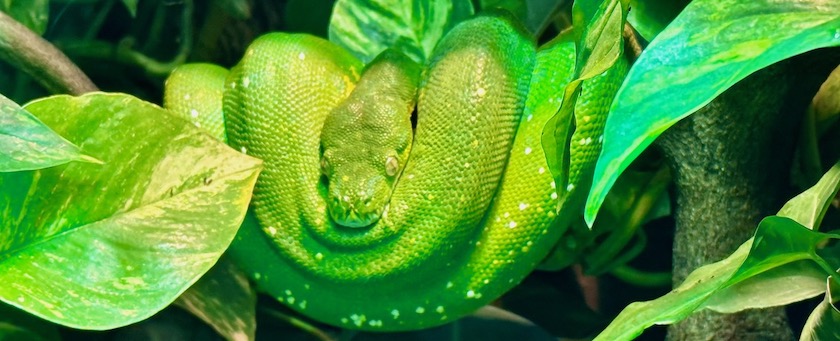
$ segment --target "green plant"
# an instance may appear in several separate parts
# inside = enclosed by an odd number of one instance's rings
[[[771,339],[787,339],[796,331],[804,341],[836,339],[840,312],[835,305],[840,257],[832,228],[837,222],[835,199],[840,183],[836,118],[840,114],[838,76],[840,33],[840,3],[833,1],[574,1],[391,1],[387,5],[363,0],[319,1],[84,1],[56,0],[0,2],[0,58],[10,64],[1,66],[0,109],[0,220],[0,338],[46,340],[88,336],[71,328],[101,330],[136,325],[173,303],[199,317],[226,339],[253,339],[258,318],[262,335],[349,339],[354,333],[301,318],[269,298],[259,301],[245,274],[224,253],[242,223],[254,218],[245,214],[263,163],[227,147],[188,122],[142,99],[160,103],[165,76],[184,62],[205,61],[232,67],[255,36],[271,30],[303,31],[329,38],[366,63],[383,49],[391,46],[422,62],[450,28],[479,12],[501,7],[517,17],[541,46],[576,45],[572,81],[551,90],[534,108],[555,114],[544,129],[542,144],[562,202],[581,201],[580,210],[565,214],[563,236],[540,267],[554,271],[555,280],[540,282],[537,273],[502,298],[501,306],[536,321],[539,327],[523,327],[497,311],[490,323],[472,326],[469,318],[438,330],[452,338],[479,338],[479,331],[512,332],[521,328],[543,329],[557,336],[612,340],[636,338],[650,326],[687,320],[669,330],[676,339],[708,336],[739,339],[755,328]],[[575,103],[586,100],[579,90],[625,56],[634,62],[612,104],[595,173],[570,182],[569,150],[584,117],[575,115]],[[631,304],[616,316],[606,303],[651,298],[611,291],[583,295],[569,265],[599,279],[604,287],[619,280],[655,290],[654,300]],[[676,224],[674,290],[666,292],[672,279],[662,267],[640,258],[659,252],[658,258],[671,257],[668,237]],[[792,326],[778,322],[781,310],[750,310],[788,305],[806,300],[806,313],[790,312]],[[55,92],[77,95],[97,89],[85,74],[109,92],[76,97],[52,96],[17,105]],[[585,189],[579,198],[562,197],[571,183]],[[541,310],[522,306],[541,301],[559,303]],[[600,316],[582,302],[600,298]],[[72,63],[53,49],[53,45],[71,57]],[[728,319],[714,313],[741,314]],[[294,326],[274,331],[271,325]]]

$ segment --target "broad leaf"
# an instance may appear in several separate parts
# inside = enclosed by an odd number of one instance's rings
[[[0,12],[4,12],[37,34],[42,35],[46,31],[49,15],[49,0],[0,0]]]
[[[386,48],[394,48],[404,53],[419,63],[424,63],[437,43],[450,28],[473,14],[473,7],[469,0],[422,0],[418,1],[402,0],[395,1],[373,0],[338,0],[334,7],[329,29],[329,40],[343,47],[365,63],[367,63]]]
[[[768,217],[760,223],[755,236],[743,244],[726,259],[695,269],[683,283],[666,295],[651,301],[633,303],[626,307],[598,338],[608,340],[631,339],[651,325],[674,323],[701,309],[730,313],[748,309],[782,305],[819,295],[825,289],[824,280],[828,275],[825,268],[826,260],[816,255],[816,245],[826,238],[840,238],[839,234],[824,234],[812,231],[801,224],[819,222],[824,212],[824,206],[832,201],[840,182],[840,166],[835,166],[813,187],[790,200],[780,211],[778,216]]]
[[[732,313],[754,308],[761,308],[785,305],[820,295],[825,291],[825,284],[826,272],[812,260],[801,260],[789,263],[748,278],[736,284],[719,289],[703,304],[704,308],[723,313]]]
[[[80,149],[57,134],[31,114],[6,97],[0,95],[0,172],[9,172],[27,170],[32,170],[50,167],[73,161],[81,161],[98,162],[98,160],[81,154]]]
[[[840,2],[816,0],[790,1],[768,0],[747,1],[731,0],[697,0],[690,3],[680,15],[663,31],[653,41],[637,60],[613,104],[604,135],[604,147],[595,172],[595,178],[587,203],[585,218],[591,224],[605,196],[620,173],[664,130],[706,104],[729,87],[750,74],[775,62],[816,48],[840,45]]]
[[[800,336],[800,341],[815,341],[840,340],[840,311],[835,304],[840,302],[840,287],[834,279],[829,278],[824,285],[827,286],[826,293],[823,301],[813,310],[806,323]]]
[[[629,340],[641,334],[643,330],[655,324],[671,324],[681,320],[698,310],[716,308],[729,313],[749,308],[769,307],[809,298],[820,293],[813,290],[805,290],[814,286],[809,283],[799,285],[804,290],[793,292],[791,297],[782,297],[778,295],[761,296],[753,292],[743,295],[738,295],[739,291],[731,288],[751,278],[764,274],[769,283],[751,282],[751,286],[765,289],[780,290],[785,284],[804,279],[811,281],[820,276],[812,274],[806,275],[793,269],[782,269],[786,266],[800,267],[797,262],[804,260],[824,261],[814,253],[815,244],[827,238],[840,239],[840,234],[825,234],[812,231],[790,219],[776,216],[766,217],[760,224],[755,236],[743,244],[732,254],[723,260],[698,268],[690,274],[683,283],[667,294],[652,301],[631,303],[613,321],[595,340]],[[725,295],[725,298],[714,298],[719,293]],[[828,275],[823,269],[823,278]]]
[[[187,291],[176,300],[175,304],[187,310],[208,324],[227,340],[235,341],[254,340],[256,327],[256,293],[252,288],[246,275],[231,261],[227,258],[222,258],[218,263]]]
[[[175,118],[160,108],[127,95],[94,93],[80,97],[56,96],[32,102],[26,108],[48,125],[104,162],[104,164],[74,163],[37,171],[7,173],[0,175],[0,223],[0,284],[0,300],[47,320],[76,328],[91,329],[110,329],[142,320],[170,304],[214,264],[228,246],[243,219],[261,164],[259,160],[240,154],[197,129],[187,121]]]

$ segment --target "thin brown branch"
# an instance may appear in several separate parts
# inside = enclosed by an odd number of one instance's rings
[[[48,90],[53,93],[67,93],[76,95],[99,90],[94,84],[67,56],[50,43],[9,16],[0,11],[0,59],[4,60],[27,73]]]

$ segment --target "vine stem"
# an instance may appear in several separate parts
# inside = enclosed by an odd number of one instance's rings
[[[50,43],[5,13],[0,12],[0,59],[7,61],[15,67],[22,70],[31,76],[39,83],[52,93],[68,93],[74,95],[78,95],[99,90],[95,85],[67,56]]]
[[[175,56],[170,61],[159,61],[136,50],[132,46],[134,41],[130,38],[126,38],[116,44],[104,41],[94,40],[59,42],[60,46],[71,55],[78,57],[112,60],[131,65],[136,65],[142,68],[148,73],[155,76],[166,77],[175,68],[186,62],[191,51],[193,35],[192,23],[192,16],[194,8],[193,0],[182,0],[183,9],[180,20],[182,26],[179,38],[179,47]]]

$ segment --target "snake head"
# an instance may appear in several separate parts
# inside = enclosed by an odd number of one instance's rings
[[[419,81],[419,66],[401,53],[387,49],[371,62],[366,68],[352,93],[327,116],[321,134],[321,169],[328,182],[328,193],[327,204],[331,217],[336,223],[349,227],[364,227],[375,223],[385,211],[398,178],[407,161],[413,135],[411,116],[416,104],[416,87]]]

